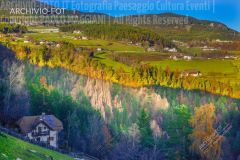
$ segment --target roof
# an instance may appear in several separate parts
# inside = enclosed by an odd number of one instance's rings
[[[27,116],[23,117],[19,120],[18,120],[17,124],[20,128],[22,133],[26,134],[27,133],[28,133],[36,127],[39,123],[43,123],[47,125],[51,130],[57,131],[61,131],[63,128],[62,122],[57,118],[53,115],[49,115],[41,114],[43,115],[35,116]]]
[[[200,71],[192,69],[188,70],[185,70],[181,73],[186,73],[193,74],[200,73]]]

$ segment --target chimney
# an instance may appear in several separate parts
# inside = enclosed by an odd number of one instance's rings
[[[45,112],[42,112],[42,116],[41,114],[40,119],[42,122],[45,118]]]

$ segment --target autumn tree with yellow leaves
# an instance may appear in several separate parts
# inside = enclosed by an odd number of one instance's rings
[[[190,146],[190,150],[195,153],[196,153],[201,156],[202,159],[207,160],[218,160],[222,152],[221,149],[221,144],[223,140],[223,136],[219,135],[215,129],[214,128],[214,124],[216,121],[215,111],[215,107],[213,103],[209,104],[208,104],[195,108],[193,117],[190,119],[190,123],[193,128],[193,132],[189,136],[189,137],[192,141],[192,145]]]

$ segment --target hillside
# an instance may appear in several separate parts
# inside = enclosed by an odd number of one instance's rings
[[[24,74],[21,74],[30,88],[22,88],[30,94],[26,102],[22,92],[13,95],[11,102],[11,116],[17,117],[19,112],[12,112],[17,111],[21,108],[21,112],[26,113],[30,110],[34,110],[35,113],[30,114],[35,115],[44,111],[59,116],[62,121],[66,121],[65,127],[69,122],[71,127],[69,140],[69,144],[78,151],[88,151],[93,155],[104,157],[100,159],[119,160],[125,160],[124,157],[131,157],[125,159],[148,159],[144,157],[150,157],[149,160],[153,160],[156,156],[162,159],[176,159],[178,156],[181,159],[196,159],[189,150],[191,144],[188,140],[189,135],[191,135],[191,127],[189,123],[190,118],[195,116],[194,111],[199,106],[211,102],[216,105],[216,115],[224,118],[216,122],[224,125],[224,121],[233,125],[231,130],[225,138],[230,142],[223,145],[223,155],[229,155],[237,159],[239,152],[239,123],[237,123],[239,119],[239,111],[238,113],[239,100],[230,99],[230,98],[211,95],[203,92],[179,90],[155,86],[153,87],[145,87],[136,89],[115,84],[108,81],[102,81],[79,75],[58,68],[40,67],[25,64]],[[151,123],[155,123],[156,128],[153,129],[153,134],[157,136],[156,142],[157,152],[152,151],[156,149],[153,147],[146,151],[145,147],[138,138],[131,140],[131,132],[134,125],[139,124],[139,114],[142,108],[146,108],[147,113],[151,115]],[[104,125],[100,118],[92,119],[97,115],[80,109],[87,108],[89,109],[93,107],[99,110],[102,116],[104,116],[109,123]],[[39,84],[40,77],[46,77],[49,87],[45,88]],[[0,139],[1,144],[9,143],[12,147],[16,143],[4,142]],[[31,101],[30,108],[23,107]],[[150,126],[150,121],[140,123]],[[65,118],[70,110],[70,118]],[[18,82],[15,87],[19,87]],[[75,97],[73,101],[70,97]],[[229,158],[222,157],[224,160]],[[146,135],[147,138],[152,136]],[[90,119],[89,123],[86,119]],[[201,122],[205,120],[201,118]],[[35,160],[34,156],[31,160]],[[164,131],[159,133],[159,130]],[[18,97],[21,97],[20,101]]]
[[[195,40],[216,39],[231,40],[240,38],[240,33],[230,28],[223,23],[206,20],[200,20],[193,17],[171,13],[152,14],[140,15],[135,15],[120,17],[112,17],[108,15],[100,13],[89,13],[69,10],[65,10],[64,16],[71,15],[79,16],[78,17],[77,21],[82,22],[98,22],[102,23],[104,22],[109,23],[109,20],[117,23],[121,23],[133,25],[137,25],[143,27],[149,28],[161,35],[168,38],[173,39],[183,40],[187,41],[195,39]],[[4,0],[0,0],[0,14],[6,16],[4,20],[8,20],[10,14],[11,8],[50,8],[54,7],[38,1],[39,0],[10,0],[8,1]],[[35,24],[47,24],[43,21],[46,19],[42,19],[42,21],[27,22],[28,25]],[[52,15],[57,15],[53,13],[49,13],[49,17],[59,22],[59,18],[55,19]],[[65,17],[65,22],[73,23],[71,18]],[[56,25],[56,23],[49,21],[48,25]],[[14,16],[10,16],[11,20],[15,21]],[[22,20],[27,21],[23,18],[27,15],[23,15]]]
[[[24,160],[47,160],[52,158],[54,160],[71,160],[74,158],[71,158],[65,155],[46,149],[40,147],[32,144],[30,144],[21,140],[5,134],[0,134],[0,160],[8,160],[12,159],[16,160],[18,158]]]
[[[164,50],[165,47],[174,47],[174,44],[161,36],[141,27],[135,27],[128,25],[124,25],[82,24],[80,25],[69,25],[61,27],[57,33],[40,33],[49,29],[43,27],[39,33],[29,33],[16,37],[11,36],[7,37],[3,36],[1,39],[3,43],[12,49],[15,53],[18,59],[23,60],[27,60],[32,64],[40,66],[60,67],[76,73],[94,78],[107,80],[127,86],[135,87],[157,85],[165,86],[175,88],[183,88],[189,90],[198,89],[212,93],[224,95],[237,98],[239,97],[239,73],[238,68],[239,64],[238,55],[239,49],[235,46],[239,46],[237,42],[230,46],[224,46],[228,50],[222,49],[214,49],[214,51],[205,51],[203,45],[212,45],[207,43],[188,47],[193,44],[184,44],[184,46],[176,46],[185,51],[178,61],[172,60],[176,53],[171,53]],[[200,76],[182,76],[181,71],[192,70],[201,72]],[[191,60],[184,59],[184,56],[190,58]],[[195,81],[189,85],[189,80]],[[80,33],[71,32],[75,30]],[[86,36],[84,41],[82,36]],[[163,75],[163,79],[158,75]],[[195,50],[196,54],[192,54]],[[222,56],[218,55],[222,52]],[[204,61],[199,61],[200,58]]]
[[[154,52],[144,52],[143,47],[118,41],[97,39],[80,39],[81,33],[58,32],[54,33],[47,32],[50,27],[37,28],[42,31],[20,35],[10,34],[2,35],[0,41],[9,48],[0,46],[0,74],[3,82],[10,82],[13,78],[17,79],[10,86],[6,83],[0,83],[0,119],[1,123],[11,124],[11,121],[16,120],[25,115],[39,115],[44,112],[48,114],[52,114],[59,118],[64,124],[64,134],[69,136],[62,138],[61,142],[68,142],[69,146],[65,146],[65,149],[88,154],[103,159],[115,160],[136,159],[144,159],[155,160],[157,156],[160,159],[198,159],[197,151],[192,152],[189,148],[195,142],[203,138],[188,139],[193,133],[199,132],[188,122],[193,118],[198,119],[197,108],[204,109],[202,116],[210,112],[206,109],[212,107],[212,117],[222,117],[216,120],[216,124],[232,123],[232,129],[225,137],[229,142],[222,145],[223,159],[230,160],[229,155],[235,159],[240,155],[239,142],[239,114],[238,110],[239,100],[232,99],[225,96],[217,96],[190,89],[198,89],[217,94],[226,95],[239,98],[239,65],[240,60],[228,59],[204,59],[180,60],[176,61],[168,58],[170,53]],[[28,155],[28,146],[22,150],[13,148],[17,145],[24,146],[18,141],[7,142],[8,138],[3,141],[3,137],[0,141],[3,145],[7,144],[6,151],[0,148],[6,154],[27,155],[33,160],[37,159]],[[178,71],[187,71],[194,69],[201,72],[202,76],[186,76]],[[208,121],[205,116],[201,118],[200,124]],[[36,149],[30,148],[38,153],[49,154]],[[101,48],[98,52],[93,48]],[[214,103],[215,107],[211,105],[205,103]],[[11,98],[6,93],[11,92]],[[131,88],[138,85],[142,87]],[[211,124],[211,128],[216,127]],[[132,136],[135,132],[137,136]]]
[[[155,14],[137,15],[133,15],[131,16],[119,17],[124,19],[123,21],[128,24],[137,24],[138,26],[142,26],[153,30],[164,36],[174,39],[187,40],[198,39],[203,40],[207,38],[208,39],[239,39],[240,37],[239,33],[225,25],[225,24],[218,22],[206,20],[202,20],[189,16],[182,15],[171,13],[163,13],[161,14]],[[147,20],[147,24],[142,24],[143,20]],[[115,21],[119,21],[119,18],[116,18]]]
[[[156,33],[148,29],[146,29],[139,27],[134,27],[129,25],[117,24],[108,25],[104,24],[79,24],[77,25],[69,25],[60,27],[60,31],[67,32],[74,32],[74,30],[81,31],[87,36],[94,39],[112,40],[117,41],[123,41],[135,43],[140,42],[147,42],[152,46],[155,44],[161,45],[158,47],[174,47],[174,45],[168,40],[160,36]]]

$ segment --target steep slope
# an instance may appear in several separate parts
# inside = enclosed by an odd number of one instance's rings
[[[27,160],[44,160],[48,159],[61,160],[73,160],[73,158],[67,156],[54,151],[48,150],[32,144],[30,144],[19,139],[13,137],[9,135],[4,134],[0,134],[0,160],[7,160],[12,159],[16,160],[18,157],[18,159]]]
[[[78,16],[78,18],[75,17],[74,21],[90,22],[96,22],[100,23],[112,21],[118,23],[123,23],[127,24],[136,25],[149,28],[155,31],[164,36],[172,39],[189,40],[197,39],[201,40],[212,39],[240,39],[240,33],[228,27],[223,23],[206,20],[200,20],[193,17],[171,13],[153,14],[139,15],[135,15],[120,17],[112,17],[108,15],[100,13],[89,13],[69,10],[65,10],[65,13],[60,15],[63,16],[71,15]],[[10,16],[11,9],[14,8],[50,8],[55,7],[41,2],[37,0],[0,0],[0,6],[1,20],[8,21],[10,17],[12,21],[17,21],[14,18],[15,13]],[[21,21],[18,20],[18,22],[24,22],[29,25],[34,24],[47,24],[40,21],[35,21],[32,24],[31,21],[24,19],[24,14]],[[53,13],[49,13],[51,20],[49,24],[58,24],[59,18],[54,19],[53,15],[57,15]],[[72,23],[73,19],[65,16],[65,22]],[[52,23],[53,20],[56,23]],[[43,21],[47,19],[42,19]]]
[[[199,39],[203,40],[210,39],[217,39],[215,38],[224,39],[239,39],[240,36],[238,32],[230,28],[224,24],[219,22],[212,21],[206,20],[200,20],[190,16],[181,15],[172,13],[165,13],[161,14],[152,14],[140,15],[136,15],[121,17],[125,23],[132,24],[145,27],[150,28],[167,37],[171,37],[173,39],[181,39],[186,40]],[[119,21],[119,17],[114,20]]]
[[[136,89],[125,87],[105,81],[91,79],[87,77],[81,76],[58,68],[38,67],[25,64],[25,81],[30,84],[39,82],[40,77],[46,77],[48,84],[53,88],[54,88],[65,96],[70,95],[78,102],[82,105],[89,108],[92,106],[99,110],[102,115],[111,118],[106,118],[110,124],[108,125],[113,127],[113,140],[117,139],[116,136],[122,133],[126,133],[137,122],[140,109],[145,108],[151,112],[151,122],[154,135],[159,136],[165,145],[160,149],[171,148],[175,151],[181,142],[180,141],[182,137],[188,137],[188,135],[182,132],[178,132],[178,127],[183,128],[182,120],[185,116],[181,115],[177,112],[179,108],[187,108],[190,115],[195,107],[211,102],[215,104],[217,108],[217,112],[216,114],[220,123],[223,122],[223,114],[225,114],[237,111],[237,106],[239,106],[239,101],[225,97],[211,95],[203,92],[178,90],[154,86],[156,87],[142,88]],[[233,145],[237,139],[238,125],[237,123],[233,125],[231,136],[225,138],[229,140],[229,144],[224,145],[223,155],[229,154],[235,157],[239,155],[238,148]],[[58,107],[56,111],[57,113],[61,107],[55,102],[60,100],[63,96],[50,96],[46,97],[47,94],[40,93],[36,98],[38,105],[32,105],[35,106],[42,106],[41,103],[45,103],[49,109],[54,103]],[[18,156],[28,153],[27,146],[24,151],[19,153],[20,149],[11,148],[6,151],[0,147],[0,154],[9,155],[15,154]],[[15,147],[15,142],[4,142],[0,137],[0,146],[3,144],[8,143],[7,147]],[[5,48],[6,51],[0,52],[4,59],[11,59],[6,54],[10,54],[12,53]],[[230,123],[238,122],[235,115],[236,118],[227,119],[226,121]],[[47,155],[49,154],[33,148],[30,148],[39,153]],[[80,124],[84,118],[79,121],[73,121],[75,125]],[[130,151],[117,152],[122,154],[133,153]],[[168,155],[175,155],[171,151],[166,151]],[[96,137],[99,137],[100,134],[94,130]],[[91,104],[84,102],[83,99],[87,99]],[[232,153],[231,150],[234,150],[234,146],[236,149],[236,153]],[[78,130],[73,130],[71,133],[75,134]],[[108,158],[118,160],[117,155],[113,158]],[[180,121],[173,118],[178,116]],[[117,147],[119,146],[112,143],[113,147]],[[34,98],[30,96],[28,100],[29,101]],[[78,142],[73,135],[74,142]],[[17,144],[23,145],[18,140]],[[184,152],[180,148],[179,153]],[[39,160],[34,157],[30,159]],[[82,117],[85,114],[78,114]],[[181,114],[185,114],[185,112],[180,112]],[[168,159],[176,159],[175,158],[165,158]],[[16,107],[12,104],[12,108]],[[228,151],[225,147],[229,147]],[[226,160],[230,158],[222,158]],[[107,116],[111,114],[113,116]],[[93,147],[94,150],[97,147]]]

